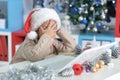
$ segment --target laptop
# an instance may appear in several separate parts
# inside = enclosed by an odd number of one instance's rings
[[[115,45],[119,43],[117,42],[115,42],[101,46],[93,48],[86,50],[76,57],[69,56],[59,55],[53,58],[46,59],[42,61],[35,62],[34,64],[40,65],[39,64],[42,66],[47,66],[52,69],[58,73],[67,68],[71,67],[76,63],[82,64],[86,61],[93,60],[98,57],[102,54],[106,52],[107,49],[109,49]]]

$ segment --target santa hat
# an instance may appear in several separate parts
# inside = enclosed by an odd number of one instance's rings
[[[25,23],[24,28],[24,29],[27,33],[27,38],[32,40],[36,39],[38,35],[37,36],[36,30],[39,29],[40,26],[46,21],[51,19],[56,21],[57,23],[57,27],[60,27],[61,25],[61,21],[57,13],[54,9],[44,8],[38,8],[40,9],[35,9],[31,11]]]

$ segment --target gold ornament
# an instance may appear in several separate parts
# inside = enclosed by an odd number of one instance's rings
[[[99,64],[97,64],[95,65],[96,69],[99,69]]]
[[[97,72],[98,70],[97,71],[96,67],[91,67],[91,71],[93,72]]]
[[[105,64],[103,60],[100,60],[98,63],[99,65],[104,66],[104,64]]]
[[[103,68],[103,65],[99,65],[99,69]]]

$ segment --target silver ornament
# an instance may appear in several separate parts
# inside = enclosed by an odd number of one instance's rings
[[[102,15],[101,18],[104,19],[107,17],[104,15]]]
[[[77,19],[80,21],[84,20],[83,19],[83,17],[81,16]]]
[[[94,21],[91,21],[90,24],[93,25],[94,25]]]
[[[106,13],[102,12],[101,18],[104,19],[106,18],[105,14]]]
[[[79,13],[80,15],[83,11],[83,8],[80,7],[79,9]]]
[[[81,30],[85,29],[85,25],[83,24],[79,24],[78,26],[80,29]]]
[[[89,10],[94,11],[94,7],[93,6],[89,8],[91,9]]]
[[[93,32],[97,32],[97,28],[95,26],[93,29]]]
[[[87,27],[87,31],[91,30],[90,29],[90,27]]]
[[[84,10],[80,7],[78,8],[80,12],[81,11]]]
[[[112,3],[115,4],[115,1],[113,0]]]
[[[105,9],[104,12],[107,13],[108,11],[108,9]]]
[[[104,5],[104,2],[101,2],[101,5]]]

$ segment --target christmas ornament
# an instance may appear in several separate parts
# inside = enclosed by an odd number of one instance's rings
[[[91,71],[93,72],[97,72],[98,70],[97,71],[96,67],[91,67]]]
[[[115,4],[115,1],[113,0],[112,3]]]
[[[76,46],[75,54],[78,55],[82,53],[82,47],[79,45]]]
[[[105,9],[104,12],[107,13],[108,11],[108,9]]]
[[[96,27],[94,27],[93,30],[93,32],[97,32],[98,31]]]
[[[99,5],[99,2],[95,2],[95,7],[99,7],[100,3]]]
[[[81,16],[77,19],[80,21],[84,20],[83,19],[83,17]]]
[[[99,69],[100,64],[96,63],[98,64],[95,65],[96,69]]]
[[[83,19],[82,22],[83,24],[87,24],[89,22],[85,19]]]
[[[88,67],[85,67],[85,71],[88,72],[90,72],[90,67],[86,66]]]
[[[81,7],[77,8],[79,9],[79,13],[80,15],[83,11],[83,8]]]
[[[74,7],[74,12],[78,12],[80,10],[76,7]]]
[[[115,47],[117,48],[112,49],[112,55],[114,58],[118,58],[120,53],[120,48],[119,47]]]
[[[74,5],[73,6],[68,8],[68,15],[71,16],[70,19],[71,22],[76,24],[77,21],[77,25],[84,24],[85,26],[85,28],[80,30],[82,31],[80,32],[89,32],[89,31],[101,33],[104,31],[108,31],[110,30],[106,28],[108,27],[104,28],[102,27],[104,27],[103,22],[101,26],[101,22],[103,21],[106,22],[110,22],[111,18],[110,19],[110,15],[108,15],[108,11],[109,12],[111,11],[112,13],[111,9],[110,11],[107,10],[108,8],[109,1],[105,0],[94,0],[96,1],[90,0],[75,0],[74,3]],[[72,1],[73,2],[72,0],[71,0],[69,2],[70,5]],[[97,27],[94,29],[92,28]],[[92,21],[93,19],[94,23]],[[72,12],[71,10],[72,8]]]
[[[90,27],[87,27],[87,31],[91,30],[90,29]]]
[[[90,7],[90,11],[94,11],[94,7],[92,7],[94,6]]]
[[[103,67],[103,65],[99,65],[99,69],[102,69]]]
[[[60,76],[66,77],[70,76],[73,76],[74,74],[74,72],[72,68],[67,68],[57,74]]]
[[[106,13],[102,12],[101,18],[104,19],[106,18],[105,14]]]
[[[103,60],[101,60],[98,62],[99,68],[99,69],[103,68],[104,64],[105,64]]]
[[[102,3],[101,1],[101,5],[104,5],[103,1]]]
[[[73,22],[74,25],[77,25],[77,21],[75,19]]]
[[[93,20],[89,23],[92,25],[94,25],[94,21]]]
[[[73,68],[75,76],[76,75],[80,75],[82,73],[83,69],[82,65],[78,64],[74,64],[72,68]]]
[[[100,22],[99,21],[96,25],[97,28],[99,29],[103,28],[103,24]]]
[[[81,30],[85,29],[85,25],[83,24],[79,24],[78,26],[80,29]]]
[[[103,66],[105,64],[103,60],[101,60],[97,63],[101,66]]]
[[[103,60],[105,63],[106,66],[109,62],[110,64],[111,58],[107,53],[103,53],[105,54],[102,54],[100,60]]]

